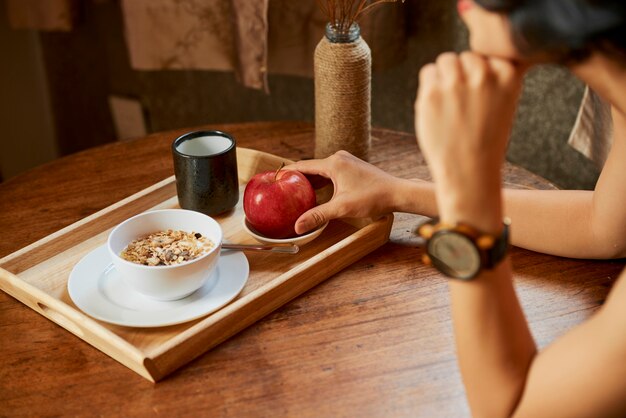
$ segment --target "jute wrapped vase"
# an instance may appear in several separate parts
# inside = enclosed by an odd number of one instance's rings
[[[371,51],[366,42],[362,39],[358,25],[353,24],[348,33],[338,33],[330,23],[326,29],[326,34],[316,47],[314,59],[315,105],[315,158],[324,158],[340,150],[345,150],[366,161],[369,157],[371,124]]]

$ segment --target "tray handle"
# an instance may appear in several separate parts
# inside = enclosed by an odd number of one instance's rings
[[[44,303],[37,300],[36,305],[36,310],[41,314],[82,339],[84,337],[85,333],[81,327],[73,321],[63,314]]]

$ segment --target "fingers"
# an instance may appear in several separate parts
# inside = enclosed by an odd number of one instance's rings
[[[331,179],[332,169],[326,159],[315,159],[311,160],[301,160],[293,163],[284,168],[298,171],[303,174],[309,181],[314,189],[319,189],[327,185],[332,183]]]
[[[511,61],[495,57],[486,57],[467,51],[460,54],[460,62],[469,85],[474,87],[483,86],[486,82],[495,81],[498,85],[506,88],[520,84],[526,68],[517,65]]]
[[[450,53],[444,53],[437,58],[436,63],[424,66],[420,74],[420,94],[431,98],[436,97],[436,91],[447,91],[457,94],[465,89],[476,90],[485,90],[484,94],[491,94],[494,89],[502,89],[514,95],[518,94],[521,90],[522,81],[526,68],[506,59],[483,56],[470,51],[466,51],[460,54]]]
[[[317,175],[329,178],[330,177],[329,166],[327,159],[316,160],[301,160],[294,163],[286,167],[287,168],[299,171],[304,174]]]
[[[345,151],[340,151],[327,158],[315,160],[301,160],[291,165],[292,168],[303,173],[308,177],[313,176],[321,176],[327,179],[332,179],[333,184],[335,180],[334,175],[343,171],[341,167],[347,161],[353,162],[358,159]],[[314,229],[333,219],[340,217],[336,210],[336,203],[331,200],[330,202],[317,206],[300,216],[295,225],[295,230],[298,235]],[[321,182],[315,182],[323,186],[328,184],[331,181]]]
[[[464,80],[464,73],[460,62],[459,57],[456,53],[448,52],[442,54],[438,57],[436,62],[438,73],[442,86],[447,88],[451,88],[459,84],[459,82]]]
[[[445,88],[452,88],[465,80],[465,69],[460,59],[460,56],[455,53],[449,52],[441,54],[433,64],[428,64],[423,67],[420,72],[420,91],[424,88],[428,89],[429,86],[438,85]]]
[[[464,73],[468,86],[478,87],[483,85],[488,81],[490,76],[488,63],[485,58],[477,54],[465,51],[461,54],[459,60]]]
[[[300,216],[296,222],[295,226],[295,230],[298,235],[315,229],[332,219],[337,217],[332,208],[332,203],[326,203],[328,204],[323,204],[311,209]]]
[[[450,52],[441,54],[437,59],[435,63],[425,65],[421,70],[419,79],[420,83],[420,90],[424,87],[432,86],[434,84],[444,88],[454,87],[455,85],[468,84],[473,86],[482,85],[486,81],[493,79],[498,80],[500,84],[507,84],[522,78],[525,68],[515,65],[512,61],[494,57],[487,57],[468,51],[458,54]]]
[[[437,100],[440,91],[455,91],[465,83],[466,79],[465,69],[459,57],[456,53],[448,52],[440,55],[434,63],[423,66],[419,75],[419,88],[415,105],[415,109],[417,112],[420,106],[427,106],[430,101]]]
[[[433,94],[436,93],[436,88],[439,79],[436,64],[428,64],[423,66],[419,73],[419,85],[416,99],[414,103],[414,109],[416,118],[415,123],[416,132],[419,132],[418,121],[417,117],[421,114],[420,109],[423,106],[428,106],[427,102],[434,99]]]
[[[438,70],[434,63],[424,65],[420,71],[419,76],[419,89],[418,96],[425,94],[424,92],[428,91],[432,86],[436,85],[439,79]]]
[[[301,160],[289,166],[292,169],[297,170],[305,174],[318,175],[328,178],[331,178],[332,173],[336,171],[338,165],[342,164],[347,161],[360,161],[358,158],[345,151],[339,151],[334,154],[324,159],[305,160]]]
[[[506,87],[515,87],[521,84],[524,72],[523,68],[516,67],[513,63],[506,60],[495,58],[490,58],[489,61],[490,68],[497,78],[499,85]]]

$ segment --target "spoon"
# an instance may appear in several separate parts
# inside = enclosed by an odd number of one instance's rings
[[[299,249],[298,245],[292,244],[277,244],[273,245],[257,244],[236,244],[222,243],[222,249],[239,250],[268,251],[278,253],[294,254],[298,253]]]

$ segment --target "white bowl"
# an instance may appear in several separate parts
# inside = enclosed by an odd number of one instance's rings
[[[310,242],[319,236],[329,223],[327,222],[314,230],[305,234],[283,239],[276,239],[267,237],[261,234],[252,227],[244,216],[242,219],[242,226],[246,232],[260,242],[266,244],[296,244],[294,245],[302,246]]]
[[[198,212],[181,209],[168,209],[145,212],[130,218],[115,227],[111,232],[108,238],[107,245],[113,264],[129,287],[144,295],[157,300],[174,300],[183,298],[192,293],[204,285],[216,268],[221,248],[223,236],[221,227],[213,218]],[[122,258],[120,254],[131,241],[159,231],[164,231],[169,229],[200,233],[215,244],[213,248],[195,259],[177,265],[157,266],[148,266],[131,262]]]

